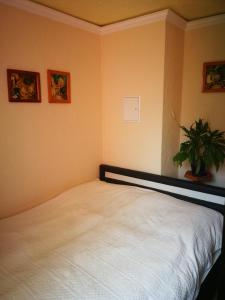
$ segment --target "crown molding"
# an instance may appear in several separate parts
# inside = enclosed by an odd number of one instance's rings
[[[120,31],[140,26],[145,25],[156,22],[166,20],[167,14],[168,14],[168,10],[163,10],[161,11],[142,16],[137,17],[123,21],[115,23],[110,25],[106,25],[101,27],[100,30],[101,35],[105,35],[111,33]]]
[[[116,24],[108,25],[104,26],[100,28],[101,35],[105,35],[111,33],[128,29],[160,21],[166,21],[180,28],[180,29],[185,30],[187,22],[171,10],[170,9],[166,9],[161,11],[138,17],[123,21],[115,23]]]
[[[45,17],[58,22],[96,34],[100,35],[104,35],[119,31],[125,30],[131,28],[137,27],[160,21],[164,21],[172,24],[183,30],[191,30],[195,29],[214,25],[222,23],[225,23],[225,14],[204,18],[198,20],[186,22],[183,18],[179,16],[171,10],[169,9],[164,10],[146,15],[137,17],[127,20],[115,23],[110,25],[100,26],[92,24],[86,21],[84,21],[66,14],[30,1],[26,0],[0,0],[0,3],[20,9],[40,16]]]
[[[187,22],[181,17],[172,11],[173,10],[168,9],[167,12],[167,19],[166,17],[167,22],[168,22],[178,27],[183,30],[185,30],[187,25]]]
[[[27,0],[0,0],[0,3],[10,6],[12,6],[25,11],[44,17],[48,18],[52,20],[60,22],[70,26],[74,27],[88,31],[92,33],[99,34],[100,31],[100,27],[96,25],[90,23],[79,19],[68,15],[64,13],[59,12],[55,10],[41,5]]]
[[[186,30],[191,30],[199,28],[206,27],[223,23],[225,23],[225,14],[221,14],[219,15],[213,16],[205,18],[199,19],[200,20],[191,21],[187,22],[187,25]]]

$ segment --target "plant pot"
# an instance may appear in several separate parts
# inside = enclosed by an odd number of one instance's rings
[[[212,174],[210,172],[206,172],[206,175],[202,176],[197,176],[192,174],[192,170],[191,172],[190,170],[186,172],[184,176],[186,178],[192,181],[193,182],[198,182],[200,183],[210,181],[212,180]]]
[[[196,171],[197,167],[195,163],[192,163],[191,166],[192,174],[193,176],[197,176],[201,177],[202,176],[206,176],[207,173],[205,165],[203,161],[201,161],[200,169],[198,173],[196,173]]]

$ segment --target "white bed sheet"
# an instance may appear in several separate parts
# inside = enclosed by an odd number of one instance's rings
[[[20,300],[33,299],[51,299],[108,300],[112,299],[129,300],[192,300],[196,298],[201,282],[211,267],[221,248],[223,218],[221,214],[206,208],[175,199],[166,195],[155,192],[128,186],[122,186],[96,181],[73,188],[42,205],[16,216],[0,221],[0,299]]]

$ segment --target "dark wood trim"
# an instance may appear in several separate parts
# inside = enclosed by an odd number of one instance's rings
[[[105,172],[109,172],[122,175],[140,179],[162,183],[167,185],[179,187],[184,188],[191,190],[205,193],[220,196],[225,197],[225,189],[223,188],[213,186],[205,184],[191,182],[186,180],[169,177],[168,176],[158,175],[150,173],[128,169],[117,167],[104,164],[100,165],[100,180],[105,180]]]
[[[193,203],[207,207],[212,209],[218,211],[225,216],[225,205],[215,203],[201,200],[165,191],[158,189],[148,187],[133,183],[126,182],[126,181],[109,178],[106,177],[105,173],[108,172],[112,173],[131,177],[164,184],[168,185],[187,189],[195,191],[218,196],[225,197],[225,189],[200,183],[185,181],[187,180],[178,179],[160,175],[153,174],[145,172],[132,170],[103,164],[99,168],[99,176],[100,180],[116,184],[120,184],[127,185],[136,186],[153,190],[159,191],[165,194],[168,194],[178,199]],[[223,236],[221,254],[214,266],[212,268],[202,284],[197,300],[212,300],[216,291],[218,294],[218,300],[225,300],[225,221],[223,227]]]
[[[196,300],[213,300],[219,288],[219,278],[221,262],[221,257],[219,257],[215,264],[203,282],[201,286],[200,291]]]

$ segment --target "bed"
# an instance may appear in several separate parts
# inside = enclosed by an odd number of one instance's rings
[[[190,183],[182,180],[105,165],[100,165],[100,179],[73,188],[37,207],[12,217],[0,221],[0,299],[77,299],[108,300],[112,299],[131,300],[165,300],[178,300],[211,299],[216,290],[219,294],[219,300],[224,300],[223,282],[224,278],[224,234],[223,221],[225,193],[224,189]]]

